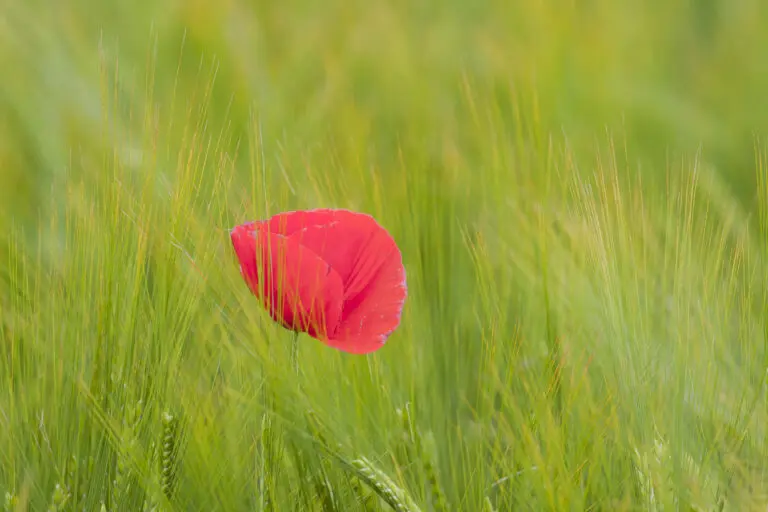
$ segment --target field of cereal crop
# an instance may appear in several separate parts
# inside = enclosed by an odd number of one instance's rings
[[[97,511],[186,510],[260,511],[765,510],[768,505],[768,150],[768,4],[759,0],[664,0],[369,2],[138,0],[131,2],[4,0],[0,5],[0,501],[5,510]],[[301,333],[294,373],[291,332],[275,323],[243,283],[228,232],[233,226],[290,209],[343,208],[372,214],[398,243],[409,282],[401,325],[380,350],[367,355],[345,354]]]

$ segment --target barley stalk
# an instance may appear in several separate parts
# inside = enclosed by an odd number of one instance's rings
[[[365,457],[361,457],[352,461],[351,464],[359,478],[375,491],[379,496],[397,512],[420,512],[419,508],[412,500],[403,489],[399,487],[382,471],[377,468]]]
[[[274,441],[273,434],[273,429],[271,419],[266,413],[262,418],[260,446],[261,447],[260,472],[258,479],[259,497],[261,510],[272,510],[272,504],[270,488],[270,483],[267,478],[271,470],[273,472],[271,456]]]
[[[338,501],[332,485],[331,484],[329,474],[330,469],[329,463],[326,459],[321,457],[320,464],[320,474],[313,477],[316,493],[323,503],[325,510],[334,510],[338,509]],[[329,448],[328,442],[322,431],[322,424],[314,411],[308,411],[306,414],[312,436],[324,447]]]
[[[162,445],[160,461],[160,482],[161,490],[168,500],[172,500],[175,488],[177,467],[178,433],[178,420],[168,412],[165,412],[162,417],[163,431]]]
[[[119,509],[122,501],[124,500],[130,489],[130,475],[129,456],[126,454],[131,452],[136,445],[136,433],[141,416],[142,410],[142,402],[140,399],[134,406],[129,408],[124,423],[125,429],[122,436],[122,441],[126,448],[118,450],[114,481],[112,483],[111,503],[110,504],[113,509]]]
[[[417,457],[422,464],[428,481],[433,506],[436,512],[444,512],[448,510],[448,503],[444,492],[439,482],[433,454],[426,449],[423,436],[420,430],[415,424],[409,403],[404,408],[397,411],[400,416],[403,426],[409,440],[416,450]]]

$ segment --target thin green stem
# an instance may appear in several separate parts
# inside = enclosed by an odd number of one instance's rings
[[[300,374],[299,368],[299,363],[298,359],[299,347],[298,339],[300,334],[299,331],[294,331],[294,336],[292,341],[291,358],[292,365],[297,376]]]

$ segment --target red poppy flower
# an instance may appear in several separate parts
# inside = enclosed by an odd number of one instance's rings
[[[231,232],[233,246],[240,263],[241,274],[251,290],[259,299],[275,321],[292,330],[305,332],[328,345],[346,352],[365,354],[379,349],[399,324],[407,290],[405,273],[400,252],[393,238],[369,215],[338,209],[320,209],[281,213],[265,221],[252,222],[235,227]]]

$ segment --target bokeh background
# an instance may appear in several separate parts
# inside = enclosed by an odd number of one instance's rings
[[[181,110],[216,72],[206,117],[211,133],[226,125],[239,135],[245,134],[253,111],[257,109],[267,141],[285,139],[308,150],[331,140],[342,150],[352,134],[376,144],[378,162],[394,158],[398,138],[429,151],[471,129],[472,110],[464,99],[463,87],[472,86],[476,101],[496,105],[499,117],[509,121],[513,104],[534,105],[541,133],[565,133],[576,148],[591,148],[607,129],[624,134],[634,159],[648,160],[647,172],[662,169],[670,155],[700,151],[746,204],[754,199],[754,137],[765,132],[768,77],[763,50],[766,46],[766,6],[758,0],[727,2],[714,0],[547,2],[282,2],[198,1],[182,2],[4,2],[2,13],[2,151],[3,217],[32,222],[56,177],[71,167],[72,147],[86,153],[102,139],[103,93],[99,67],[119,67],[125,81],[122,137],[130,134],[129,105],[153,100],[165,114],[176,95]],[[150,70],[155,83],[151,98],[147,98],[145,83]]]

